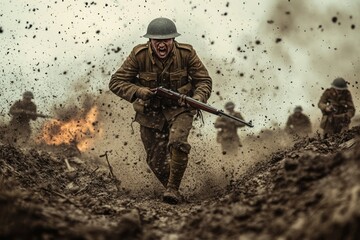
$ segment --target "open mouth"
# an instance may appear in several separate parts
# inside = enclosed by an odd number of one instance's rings
[[[159,56],[163,57],[167,55],[167,51],[166,47],[160,47],[159,49],[158,47],[158,52]]]

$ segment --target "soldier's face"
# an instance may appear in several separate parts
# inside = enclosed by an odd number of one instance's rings
[[[233,112],[234,110],[234,108],[233,107],[229,107],[224,109],[227,110],[229,112]]]
[[[166,59],[173,48],[174,43],[174,39],[172,38],[170,39],[150,39],[151,44],[152,48],[156,54],[160,59]]]
[[[23,100],[26,102],[31,102],[32,100],[32,98],[30,97],[23,97]]]

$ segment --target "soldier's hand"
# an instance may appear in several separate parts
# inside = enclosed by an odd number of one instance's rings
[[[329,106],[326,106],[325,111],[325,112],[329,113],[333,112],[333,108],[330,104]]]
[[[187,95],[183,94],[182,94],[178,101],[179,105],[185,107],[183,106],[189,107],[191,106],[187,103],[186,99]],[[202,102],[200,97],[198,95],[194,95],[192,98],[195,100]]]
[[[341,114],[337,114],[333,116],[334,118],[344,122],[350,122],[350,117],[345,113]]]
[[[200,101],[198,102],[203,102],[202,97],[201,97],[198,95],[194,95],[192,98],[195,100]]]
[[[152,91],[148,88],[144,87],[140,87],[136,92],[136,94],[135,94],[137,98],[139,98],[143,100],[147,100],[151,98],[151,97],[155,95],[155,92]]]
[[[184,94],[182,94],[178,101],[178,104],[183,107],[185,106],[189,107],[189,106],[186,101],[186,97],[188,97]]]

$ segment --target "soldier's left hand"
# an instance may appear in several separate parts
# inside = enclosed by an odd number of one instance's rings
[[[198,102],[203,102],[201,97],[198,95],[194,95],[192,98],[195,100],[200,101]]]
[[[189,107],[189,106],[186,101],[186,97],[188,97],[184,94],[182,94],[178,101],[178,104],[183,107],[185,106]]]

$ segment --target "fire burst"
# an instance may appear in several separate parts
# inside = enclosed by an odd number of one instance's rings
[[[101,129],[99,128],[97,119],[98,117],[98,111],[96,106],[93,106],[85,115],[84,117],[81,117],[85,114],[79,114],[72,119],[67,121],[63,121],[55,119],[45,122],[43,126],[38,140],[48,145],[62,145],[60,144],[76,145],[77,149],[82,152],[88,149],[93,145],[96,135],[101,133]]]

